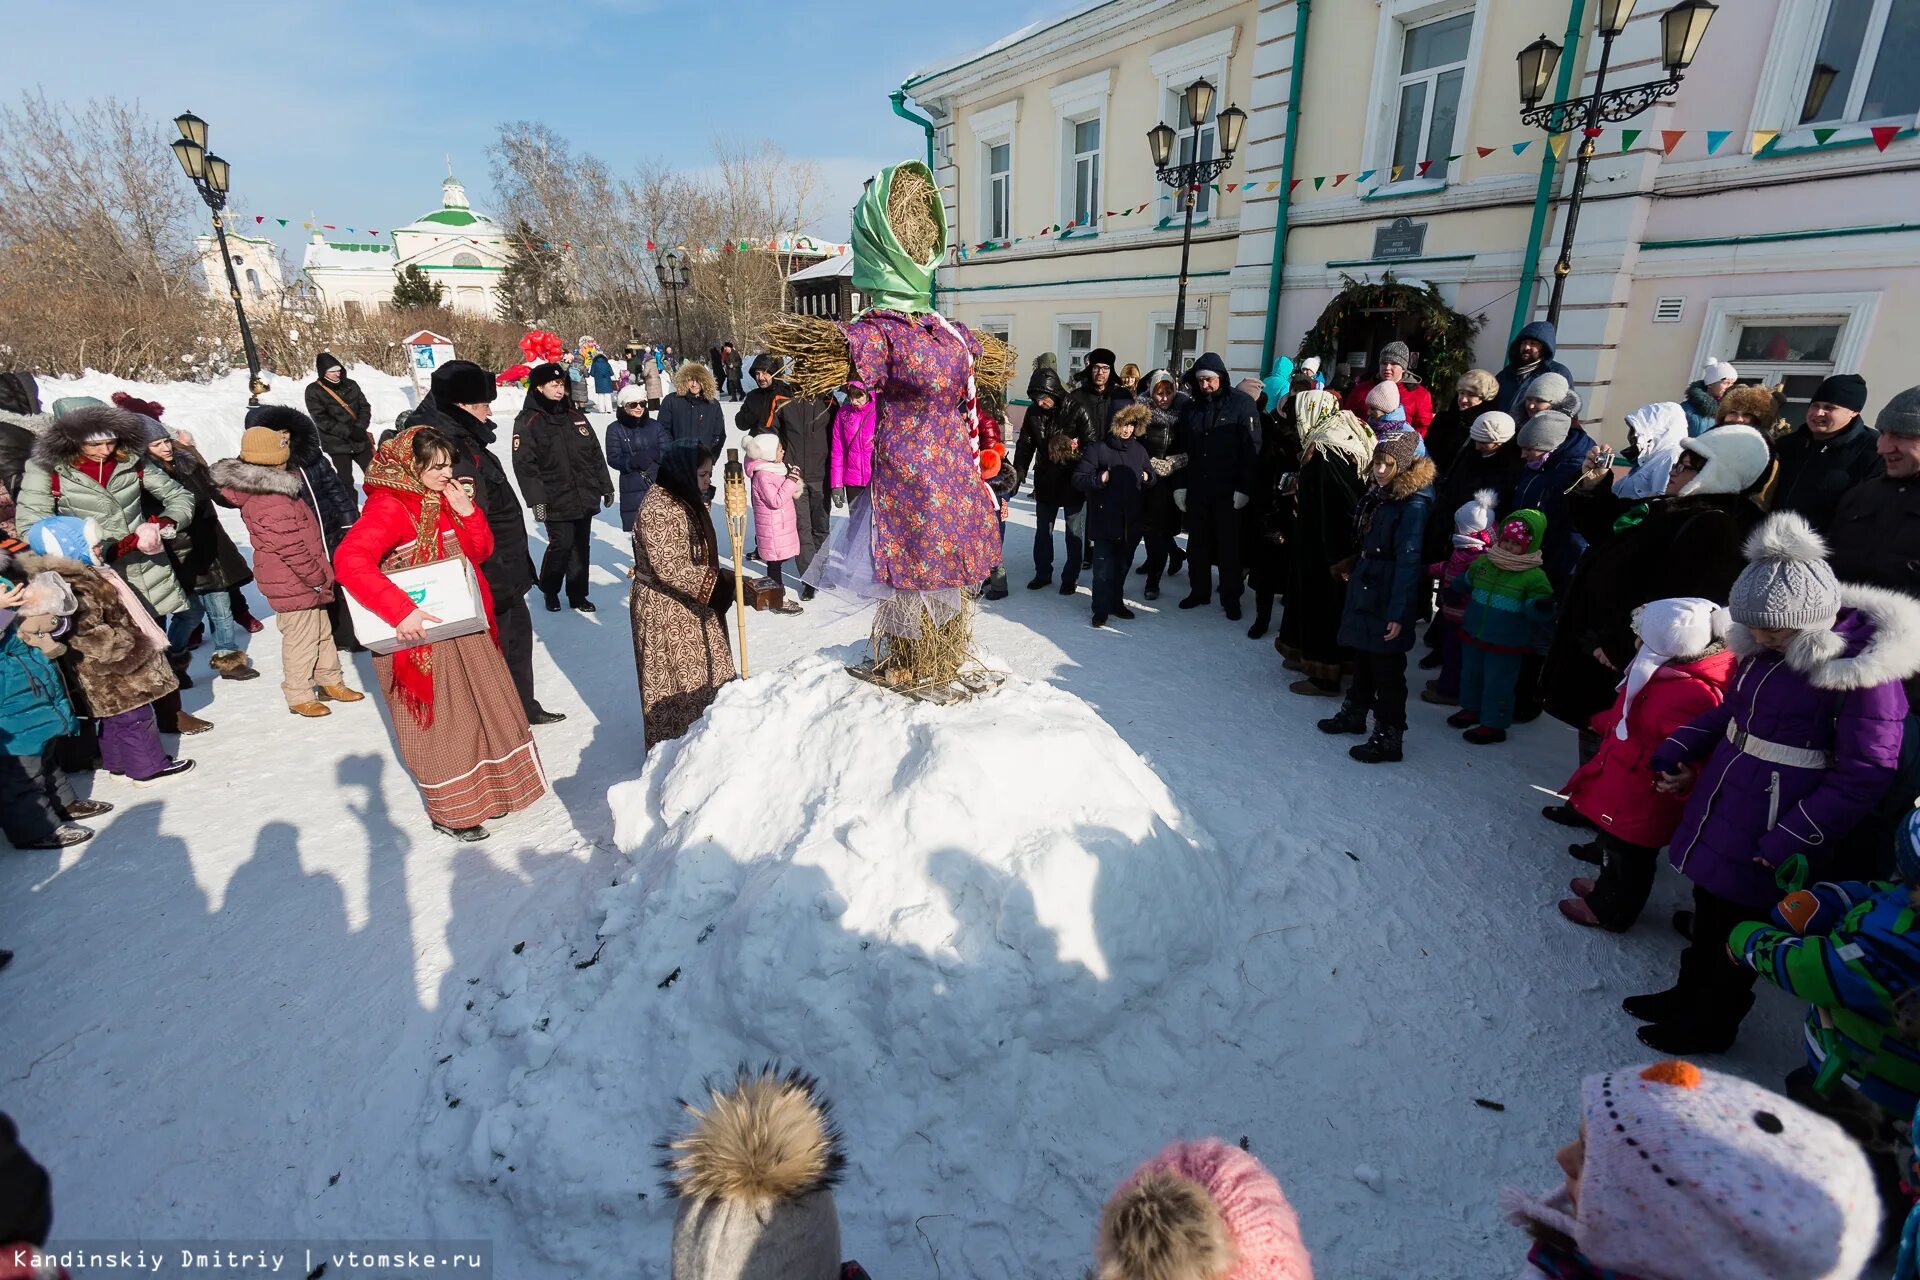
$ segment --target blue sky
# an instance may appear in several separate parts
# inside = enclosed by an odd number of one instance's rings
[[[773,140],[822,166],[827,210],[850,207],[862,179],[883,163],[923,154],[923,134],[889,112],[886,95],[917,69],[988,44],[1029,21],[1079,8],[1069,0],[970,0],[963,6],[859,0],[693,4],[648,0],[578,0],[565,4],[363,2],[137,3],[113,0],[76,7],[52,0],[0,0],[14,90],[37,85],[54,101],[81,104],[92,95],[135,99],[163,123],[186,108],[210,121],[210,148],[231,162],[237,211],[296,219],[282,243],[299,244],[299,219],[386,230],[436,207],[447,153],[477,207],[493,207],[485,150],[502,120],[542,120],[621,171],[649,157],[692,169],[705,165],[712,134]],[[833,213],[817,230],[844,239],[844,218]]]

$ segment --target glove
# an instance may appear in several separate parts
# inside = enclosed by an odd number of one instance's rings
[[[530,509],[537,523],[545,524],[547,519],[546,510],[546,504],[542,503],[540,504],[534,504]]]
[[[614,500],[613,494],[604,494],[602,502],[602,510],[610,509],[613,504]]]
[[[163,547],[161,531],[157,525],[149,522],[140,525],[133,534],[135,547],[141,552],[148,555],[158,555]]]
[[[1178,510],[1184,513],[1187,508],[1187,491],[1183,489],[1174,491],[1173,500]]]
[[[1171,474],[1174,468],[1170,459],[1162,458],[1151,458],[1149,462],[1149,466],[1155,476],[1163,478]]]
[[[1249,505],[1250,497],[1247,493],[1236,492],[1233,497],[1233,506],[1235,510],[1240,510]]]
[[[844,509],[847,505],[847,489],[843,486],[836,486],[831,489],[830,495],[833,507]]]

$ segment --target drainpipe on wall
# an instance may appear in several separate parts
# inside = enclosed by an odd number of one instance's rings
[[[1549,221],[1551,202],[1557,179],[1557,162],[1551,145],[1546,145],[1544,153],[1509,339],[1510,343],[1532,318],[1538,263]],[[1575,68],[1584,66],[1584,52],[1581,46],[1586,0],[1571,0],[1567,30],[1563,38],[1565,53],[1559,65],[1556,101],[1565,101],[1571,94]]]
[[[1295,41],[1289,83],[1289,100],[1286,118],[1282,170],[1278,195],[1262,353],[1258,373],[1263,378],[1273,366],[1291,200],[1292,177],[1294,169],[1311,0],[1297,0]]]
[[[935,127],[932,121],[907,109],[905,102],[908,81],[890,94],[890,102],[894,114],[911,123],[918,125],[924,130],[926,149],[926,164],[930,175],[935,174]],[[934,302],[937,311],[937,266],[930,287],[930,301]],[[1584,0],[1575,0],[1578,4]]]

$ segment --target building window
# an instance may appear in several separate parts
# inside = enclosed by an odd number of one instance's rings
[[[1834,357],[1844,322],[1843,317],[1807,319],[1768,319],[1737,322],[1733,358],[1742,382],[1782,388],[1784,402],[1783,413],[1795,427],[1804,424],[1806,407],[1823,379],[1835,371]]]
[[[465,268],[478,267],[482,265],[478,256],[470,252],[460,252],[455,255],[452,261],[452,266]]]
[[[342,302],[342,310],[345,317],[350,323],[359,323],[363,317],[363,308],[359,300],[347,299]]]
[[[1191,311],[1185,318],[1181,365],[1179,369],[1174,368],[1172,358],[1173,336],[1173,317],[1171,312],[1157,312],[1153,315],[1150,347],[1153,369],[1169,369],[1178,377],[1187,370],[1204,350],[1205,332],[1205,316]]]
[[[1920,78],[1911,73],[1916,59],[1920,59],[1920,5],[1910,0],[1829,0],[1812,69],[1808,73],[1798,118],[1801,125],[1910,119],[1920,110]]]
[[[992,145],[986,148],[987,157],[986,212],[984,219],[987,231],[986,238],[996,240],[1011,238],[1011,184],[1012,180],[1011,163],[1012,145],[1009,141]]]
[[[1089,315],[1056,317],[1056,351],[1063,381],[1070,381],[1080,373],[1087,355],[1097,344],[1097,318]]]
[[[987,315],[969,323],[976,334],[991,335],[1004,344],[1011,345],[1012,317],[1005,315]]]
[[[258,298],[263,296],[263,291],[257,271],[250,268],[245,272],[245,277],[253,297]]]
[[[1195,136],[1186,103],[1186,85],[1167,92],[1167,115],[1175,121],[1178,138],[1176,163],[1181,165],[1212,160],[1217,153],[1217,130],[1215,124],[1218,112],[1226,105],[1220,95],[1219,84],[1215,83],[1215,98],[1211,117]],[[1202,185],[1196,195],[1195,218],[1205,218],[1212,214],[1214,195],[1211,185]]]
[[[1099,202],[1101,138],[1101,120],[1096,117],[1091,119],[1069,122],[1072,175],[1072,221],[1078,228],[1097,225],[1101,211]]]
[[[1404,29],[1396,100],[1391,164],[1400,169],[1400,180],[1445,180],[1458,129],[1460,106],[1472,34],[1473,14],[1468,12]],[[1420,171],[1421,161],[1431,161],[1423,175]]]

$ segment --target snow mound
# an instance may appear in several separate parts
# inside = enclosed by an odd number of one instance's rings
[[[462,1042],[442,1069],[445,1098],[422,1141],[440,1183],[505,1196],[537,1250],[590,1276],[662,1270],[673,1208],[659,1193],[652,1143],[682,1123],[674,1101],[738,1062],[776,1058],[819,1075],[847,1133],[852,1170],[840,1200],[845,1250],[882,1274],[918,1274],[934,1247],[970,1274],[1029,1274],[1040,1255],[1078,1271],[1103,1193],[1154,1145],[1129,1132],[1093,1140],[1115,1089],[1150,1092],[1182,1053],[1173,1025],[1198,1017],[1230,882],[1222,855],[1146,765],[1084,701],[1055,687],[1013,679],[995,695],[950,709],[917,704],[851,679],[837,662],[817,656],[727,689],[687,738],[658,749],[637,780],[610,789],[618,842],[633,868],[597,899],[597,928],[507,954],[451,1033]]]

